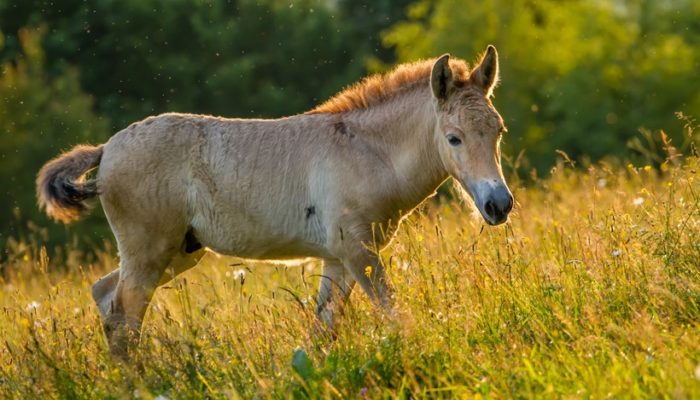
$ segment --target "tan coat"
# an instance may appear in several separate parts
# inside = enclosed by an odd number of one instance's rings
[[[357,282],[377,305],[390,306],[392,294],[376,251],[388,243],[402,218],[428,197],[449,176],[455,176],[474,199],[488,223],[503,223],[513,203],[501,173],[498,145],[504,123],[488,99],[498,77],[497,53],[490,46],[479,65],[471,74],[463,61],[442,58],[403,66],[383,77],[371,77],[308,113],[275,120],[228,119],[208,116],[170,113],[148,118],[119,132],[101,147],[80,146],[45,165],[37,179],[39,202],[53,218],[67,222],[77,219],[85,209],[84,200],[98,194],[119,246],[120,268],[97,282],[93,289],[113,351],[124,356],[130,341],[137,338],[142,319],[155,287],[196,264],[205,247],[219,253],[254,259],[280,259],[315,257],[325,260],[318,302],[318,315],[332,327],[332,314]],[[86,171],[99,166],[95,181],[84,180]]]

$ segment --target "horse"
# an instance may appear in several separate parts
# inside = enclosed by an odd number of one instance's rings
[[[98,307],[111,353],[126,358],[139,341],[144,316],[156,288],[196,265],[206,250],[252,260],[316,258],[324,261],[315,314],[331,331],[356,282],[378,309],[392,310],[393,293],[377,251],[387,247],[402,220],[451,176],[472,201],[488,225],[505,223],[514,202],[501,170],[500,141],[507,128],[491,101],[499,76],[498,52],[490,44],[471,70],[465,61],[445,54],[439,58],[404,64],[385,74],[369,76],[306,113],[275,119],[233,119],[202,115],[171,113],[148,117],[125,128],[100,145],[79,145],[43,165],[36,179],[38,205],[53,219],[67,224],[78,219],[94,204],[89,199],[98,197],[117,243],[120,267],[94,283],[91,293]]]

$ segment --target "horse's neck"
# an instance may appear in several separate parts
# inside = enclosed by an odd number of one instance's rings
[[[429,88],[424,87],[408,91],[388,100],[384,103],[362,111],[353,115],[354,122],[364,131],[371,133],[367,139],[383,149],[383,154],[388,154],[397,177],[396,187],[384,188],[393,192],[396,201],[404,212],[409,211],[433,193],[447,177],[435,140],[436,115]]]

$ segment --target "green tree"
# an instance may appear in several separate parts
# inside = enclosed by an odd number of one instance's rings
[[[495,102],[511,127],[505,145],[511,152],[525,149],[532,163],[543,170],[552,164],[555,149],[561,149],[575,157],[589,156],[597,159],[609,154],[625,154],[627,141],[641,127],[656,129],[678,127],[674,111],[696,114],[700,106],[700,92],[697,84],[700,80],[700,48],[697,44],[700,39],[700,8],[696,2],[635,0],[609,2],[573,0],[564,1],[496,0],[473,1],[457,0],[417,1],[409,10],[409,20],[395,25],[384,37],[385,43],[396,47],[400,61],[432,56],[445,52],[472,59],[490,43],[496,44],[501,56],[503,85],[497,90]]]
[[[97,111],[111,120],[114,131],[146,116],[167,111],[193,112],[245,117],[259,116],[268,117],[281,116],[305,111],[363,75],[365,61],[366,41],[377,40],[376,32],[363,42],[357,29],[349,28],[343,17],[343,10],[326,1],[313,0],[287,1],[276,0],[200,1],[178,0],[104,0],[89,2],[57,0],[52,7],[42,7],[43,1],[29,0],[19,5],[0,0],[0,25],[15,28],[39,22],[47,24],[50,29],[44,41],[50,71],[57,74],[69,65],[81,68],[81,86],[96,97]],[[8,39],[9,48],[3,57],[7,58],[21,50]]]
[[[92,113],[92,98],[80,91],[77,70],[69,69],[49,80],[44,69],[44,54],[40,45],[43,29],[21,29],[18,34],[22,55],[12,61],[2,63],[2,75],[0,79],[0,180],[3,184],[0,197],[0,243],[4,243],[7,237],[19,234],[29,219],[40,221],[47,218],[40,216],[36,206],[34,185],[36,173],[44,162],[75,143],[86,142],[103,142],[107,136],[107,121]],[[66,238],[66,229],[55,226],[52,230],[55,238]],[[83,226],[84,230],[96,228],[94,221]]]

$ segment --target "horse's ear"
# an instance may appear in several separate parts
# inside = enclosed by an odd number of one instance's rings
[[[487,97],[489,97],[493,94],[493,90],[499,81],[499,67],[498,54],[496,49],[493,45],[489,45],[487,48],[478,65],[472,73],[472,78],[476,84],[482,88]]]
[[[444,54],[436,60],[432,68],[430,85],[434,95],[437,99],[442,101],[447,99],[447,98],[454,86],[452,70],[449,65],[450,54]]]

